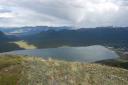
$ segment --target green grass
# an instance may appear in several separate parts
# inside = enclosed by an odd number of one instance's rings
[[[19,79],[20,79],[22,68],[21,61],[22,61],[24,60],[20,57],[16,57],[9,55],[5,55],[7,56],[3,55],[1,56],[0,57],[0,85],[16,85],[16,82],[17,84]]]
[[[45,60],[41,58],[33,57],[27,57],[15,55],[1,55],[0,60],[0,85],[128,85],[128,70],[124,69],[106,66],[98,64],[81,63],[75,62],[70,62],[54,60]]]
[[[68,62],[64,61],[50,60],[46,61],[40,58],[31,58],[28,63],[24,63],[24,69],[22,75],[23,75],[20,81],[20,85],[128,85],[128,71],[120,68],[117,68],[106,66],[101,65],[97,64],[77,63],[79,62]],[[25,74],[27,75],[24,75]]]

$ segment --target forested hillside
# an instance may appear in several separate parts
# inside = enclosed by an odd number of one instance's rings
[[[14,39],[12,39],[12,40],[2,32],[0,30],[0,52],[5,52],[15,50],[21,49],[23,48],[19,48],[19,46],[13,43],[10,42]]]

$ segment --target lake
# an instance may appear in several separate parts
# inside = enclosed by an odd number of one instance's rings
[[[116,54],[117,53],[103,46],[99,45],[93,45],[95,46],[81,47],[64,47],[54,48],[42,49],[26,50],[21,50],[17,51],[7,52],[7,54],[20,54],[24,55],[37,56],[43,57],[44,59],[48,59],[50,58],[60,60],[72,61],[85,62],[93,62],[103,60],[110,59],[114,59],[120,57]]]

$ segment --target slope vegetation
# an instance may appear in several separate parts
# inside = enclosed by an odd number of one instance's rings
[[[13,43],[10,43],[12,40],[6,35],[4,33],[0,31],[0,54],[2,52],[6,52],[14,50],[19,50],[24,48],[20,48],[17,44]]]
[[[41,58],[34,57],[30,57],[26,56],[27,57],[22,56],[12,55],[1,55],[0,60],[0,84],[3,85],[128,85],[128,70],[123,69],[119,68],[110,67],[97,64],[89,64],[85,63],[71,62],[61,61],[49,59],[50,60],[45,60]]]

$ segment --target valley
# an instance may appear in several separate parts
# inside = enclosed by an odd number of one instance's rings
[[[128,22],[128,0],[9,0],[0,0],[0,85],[128,85]]]
[[[91,85],[105,84],[116,85],[127,85],[128,83],[127,81],[128,77],[126,74],[128,74],[128,53],[127,55],[128,49],[128,37],[127,39],[128,32],[127,27],[113,28],[93,28],[95,29],[82,28],[75,30],[71,29],[68,27],[56,27],[58,28],[46,27],[41,26],[39,27],[29,27],[29,30],[25,30],[25,26],[23,30],[18,32],[18,30],[14,29],[8,30],[10,31],[1,30],[0,35],[0,84],[5,85],[38,85],[36,84],[50,85],[55,84],[55,85],[59,84],[68,85],[66,84],[73,85],[86,85],[84,84]],[[40,31],[35,29],[40,28]]]

